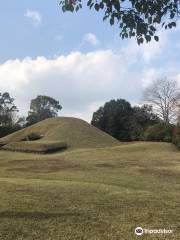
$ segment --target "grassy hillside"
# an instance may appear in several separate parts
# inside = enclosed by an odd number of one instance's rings
[[[22,142],[22,147],[20,148],[25,148],[24,142],[30,134],[38,134],[42,138],[33,142],[35,146],[35,142],[46,142],[53,141],[54,143],[59,142],[65,142],[69,147],[74,148],[95,147],[114,146],[119,144],[119,141],[118,141],[112,137],[96,128],[84,121],[79,119],[66,117],[60,117],[54,118],[47,119],[31,126],[0,139],[0,144],[4,145],[3,144],[11,142]],[[15,144],[13,144],[13,151],[15,148]],[[10,150],[10,147],[12,144],[9,147]],[[20,144],[17,145],[20,146]]]
[[[176,240],[180,239],[180,206],[179,202],[180,196],[180,154],[173,145],[165,143],[144,143],[139,142],[116,146],[100,148],[90,148],[74,149],[60,153],[53,154],[41,155],[26,153],[14,153],[0,150],[0,239],[5,240],[92,240],[127,240],[140,239],[134,235],[134,230],[136,226],[140,226],[144,228],[155,229],[164,228],[173,230],[173,235],[144,235],[141,239],[159,239]]]

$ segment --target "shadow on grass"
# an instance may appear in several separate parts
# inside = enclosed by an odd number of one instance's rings
[[[55,218],[61,219],[72,218],[76,218],[81,216],[84,214],[76,213],[63,213],[65,212],[59,213],[53,213],[35,212],[13,212],[8,211],[4,212],[0,212],[0,219],[6,218],[23,219],[36,219],[41,220]]]

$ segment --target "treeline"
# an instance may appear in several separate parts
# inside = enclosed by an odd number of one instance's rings
[[[132,107],[130,103],[123,99],[113,100],[106,102],[104,106],[99,108],[93,115],[91,124],[106,132],[121,141],[132,141],[136,140],[155,141],[173,142],[175,144],[180,148],[180,90],[176,80],[164,78],[159,80],[153,81],[151,85],[145,89],[144,93],[143,98],[144,105]]]
[[[160,80],[153,81],[151,85],[145,89],[144,94],[143,105],[139,106],[132,106],[129,102],[124,99],[111,100],[106,103],[95,112],[93,114],[91,124],[121,141],[157,141],[172,142],[180,148],[180,91],[176,81],[165,78]],[[59,102],[53,98],[48,96],[40,95],[31,100],[29,110],[26,117],[18,117],[18,109],[9,93],[5,92],[6,93],[0,93],[0,137],[1,137],[20,129],[31,125],[47,118],[56,117],[62,108]]]
[[[121,141],[137,141],[141,140],[150,141],[159,141],[172,142],[172,131],[176,125],[170,124],[172,123],[167,124],[155,113],[154,113],[151,105],[136,106],[132,107],[130,103],[122,98],[117,100],[112,100],[108,102],[102,107],[99,108],[93,115],[92,119],[91,124],[107,133]]]
[[[53,98],[48,96],[44,96],[40,95],[36,97],[37,98],[31,100],[30,104],[30,108],[28,112],[27,117],[18,117],[18,113],[19,111],[17,107],[14,103],[14,98],[12,98],[8,92],[3,92],[5,93],[0,93],[0,137],[2,137],[13,132],[21,129],[43,120],[47,118],[53,117],[57,117],[58,111],[62,109],[62,107],[59,103],[59,101],[58,101]]]

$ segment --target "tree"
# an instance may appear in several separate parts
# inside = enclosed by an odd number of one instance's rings
[[[152,106],[148,105],[144,105],[142,106],[134,106],[133,109],[133,114],[131,118],[130,128],[131,130],[130,134],[132,140],[143,140],[144,138],[144,133],[149,126],[153,126],[161,122],[157,115],[153,113]]]
[[[122,141],[129,141],[130,139],[129,130],[130,116],[132,115],[132,111],[133,111],[131,106],[130,103],[123,99],[119,99],[117,100],[112,100],[106,103],[105,103],[104,107],[100,107],[93,115],[92,119],[91,124],[100,129],[104,131],[114,137]]]
[[[165,124],[169,125],[170,122],[174,122],[176,120],[178,107],[180,100],[180,90],[177,84],[177,82],[178,81],[165,78],[164,79],[156,80],[148,87],[145,89],[144,94],[144,101],[149,104],[152,105],[154,112],[156,112],[159,117],[163,120]]]
[[[145,39],[149,43],[153,37],[158,42],[159,38],[156,34],[157,30],[161,27],[166,29],[176,27],[176,23],[180,14],[179,8],[180,6],[180,0],[87,0],[86,3],[90,10],[94,8],[97,11],[103,11],[103,20],[109,19],[110,25],[118,24],[120,31],[120,35],[121,39],[135,37],[138,44],[143,43]],[[72,12],[77,11],[82,8],[82,0],[61,0],[60,3],[62,7],[63,12],[69,11]]]
[[[177,109],[178,107],[177,120],[177,126],[178,124],[180,129],[180,104],[178,104]]]
[[[18,111],[18,110],[15,104],[14,105],[14,100],[10,95],[8,92],[3,92],[5,93],[0,93],[0,137],[2,137],[15,131],[20,129],[20,127],[16,122],[16,114]]]
[[[20,118],[19,116],[16,123],[19,127],[20,125],[20,128],[22,128],[26,127],[26,117],[22,116]]]
[[[172,142],[173,137],[173,133],[174,125],[171,124],[167,125],[165,123],[161,122],[161,123],[156,124],[152,126],[149,126],[144,133],[144,140],[149,141]]]
[[[28,113],[27,121],[27,125],[31,125],[35,123],[43,120],[47,118],[56,117],[58,113],[58,111],[62,109],[62,106],[58,103],[60,102],[48,96],[44,96],[40,95],[33,99],[31,100],[30,109],[30,110]]]
[[[14,123],[14,118],[15,114],[18,110],[14,103],[14,99],[9,96],[11,95],[7,92],[3,92],[5,93],[0,93],[0,126],[12,126]]]
[[[140,106],[134,106],[133,109],[133,120],[137,121],[137,122],[143,126],[147,126],[155,124],[159,122],[160,120],[157,115],[153,112],[152,107],[153,106],[147,105],[144,105]]]
[[[122,141],[141,140],[143,139],[144,133],[148,127],[156,124],[161,122],[157,115],[152,112],[152,107],[147,105],[139,106],[132,107],[130,103],[123,99],[116,100],[112,100],[108,102],[102,107],[101,107],[95,112],[94,112],[91,124],[96,127],[104,131],[114,137]]]
[[[179,150],[180,150],[180,123],[179,121],[177,125],[173,130],[172,142],[176,145]]]

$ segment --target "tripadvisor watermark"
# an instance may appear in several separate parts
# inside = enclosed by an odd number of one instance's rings
[[[140,227],[136,227],[135,230],[135,234],[138,236],[142,236],[144,234],[172,234],[173,232],[173,230],[169,229],[149,229]]]

